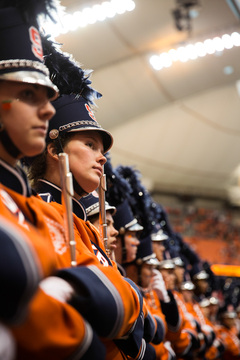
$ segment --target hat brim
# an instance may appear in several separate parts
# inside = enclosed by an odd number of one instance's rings
[[[209,275],[208,274],[204,272],[201,272],[193,276],[193,280],[195,281],[196,280],[207,280],[209,279]]]
[[[136,223],[128,227],[126,227],[126,231],[138,231],[136,232],[141,231],[143,230],[143,227],[138,223]]]
[[[180,257],[177,257],[172,259],[175,265],[175,266],[182,267],[184,268],[185,266],[185,264]]]
[[[172,261],[164,260],[162,261],[161,261],[159,265],[160,267],[160,269],[172,270],[175,269],[175,265]]]
[[[58,89],[51,81],[46,75],[37,71],[15,71],[13,72],[7,72],[9,73],[0,74],[0,80],[20,82],[22,83],[35,84],[42,86],[47,87],[49,95],[49,100],[53,101],[57,98],[59,94]]]
[[[97,206],[97,207],[92,210],[93,211],[88,212],[86,208],[86,210],[87,216],[90,217],[99,213],[100,209],[99,211],[99,206]],[[106,205],[105,208],[106,211],[110,211],[112,216],[113,215],[116,213],[116,208],[112,206],[108,205]]]
[[[151,255],[147,257],[142,259],[145,264],[153,266],[159,266],[160,264],[160,262],[157,258],[155,253],[151,254]]]
[[[237,316],[236,312],[232,311],[227,312],[229,311],[222,313],[222,318],[225,319],[235,319]]]
[[[169,239],[169,238],[166,234],[162,233],[161,234],[155,233],[157,234],[151,234],[151,240],[154,241],[163,241]]]
[[[191,282],[185,282],[181,284],[181,290],[186,290],[191,291],[195,289],[195,285]]]
[[[104,153],[107,153],[111,148],[113,144],[113,138],[110,132],[109,132],[104,129],[99,128],[95,127],[90,127],[82,127],[70,129],[68,132],[93,131],[99,132],[103,140]]]

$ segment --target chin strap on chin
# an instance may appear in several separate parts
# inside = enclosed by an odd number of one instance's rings
[[[88,191],[87,193],[78,183],[75,179],[74,175],[73,178],[73,186],[74,190],[78,195],[82,197],[88,195]]]
[[[0,140],[4,148],[10,156],[14,158],[18,158],[18,157],[21,153],[20,151],[15,145],[12,141],[8,134],[6,130],[4,128],[4,130],[0,132]]]

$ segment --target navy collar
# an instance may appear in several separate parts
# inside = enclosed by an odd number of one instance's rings
[[[28,181],[26,173],[19,166],[13,167],[1,159],[0,160],[0,183],[12,190],[24,196],[29,197],[32,195],[32,191]]]
[[[60,188],[54,184],[44,179],[39,179],[38,188],[38,192],[41,197],[47,202],[54,201],[60,204],[61,204],[61,197],[62,193],[61,188]],[[79,201],[74,198],[73,199],[72,204],[73,208],[72,209],[74,214],[78,217],[85,221],[87,220],[87,218],[85,208]]]

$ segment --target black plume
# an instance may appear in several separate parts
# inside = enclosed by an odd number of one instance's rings
[[[37,17],[41,14],[55,22],[55,19],[57,12],[61,9],[59,1],[55,0],[0,0],[0,8],[14,7],[18,9],[26,22],[36,22]]]
[[[110,155],[108,152],[106,155],[107,161],[104,166],[104,171],[106,175],[107,185],[106,199],[109,203],[110,204],[114,206],[117,206],[124,202],[125,199],[130,199],[130,195],[132,191],[131,187],[127,181],[115,170],[117,169],[113,169],[111,162]]]
[[[133,212],[138,221],[144,228],[143,233],[142,231],[141,237],[145,237],[151,233],[153,229],[153,220],[154,222],[153,213],[149,210],[151,210],[151,206],[153,201],[149,193],[142,183],[141,180],[141,176],[140,172],[132,167],[128,166],[117,166],[116,171],[128,182],[132,189],[131,195],[131,199],[130,203]]]
[[[55,42],[51,41],[48,36],[42,36],[43,51],[45,55],[45,64],[48,68],[50,72],[50,77],[52,81],[58,88],[61,95],[77,94],[75,96],[81,96],[90,104],[95,104],[94,99],[99,99],[102,95],[90,86],[91,82],[89,78],[92,71],[88,70],[83,70],[80,65],[73,59],[71,55],[67,53],[63,53],[60,49],[60,45]]]

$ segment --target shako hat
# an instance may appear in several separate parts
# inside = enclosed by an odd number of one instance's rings
[[[99,214],[99,209],[100,211],[99,204],[99,199],[97,191],[95,191],[82,198],[81,197],[80,201],[84,206],[86,211],[87,217],[90,217],[94,215]],[[113,216],[116,212],[116,207],[109,205],[109,204],[106,200],[105,203],[105,207],[106,211],[110,211]]]
[[[139,265],[144,264],[142,263],[149,265],[156,266],[160,265],[160,263],[156,256],[156,255],[153,251],[152,247],[151,236],[149,235],[143,239],[142,238],[138,247],[136,259],[136,263]]]
[[[95,105],[94,101],[102,96],[99,92],[92,88],[90,78],[92,70],[83,70],[78,62],[74,60],[70,54],[64,53],[59,49],[57,44],[50,40],[49,37],[42,37],[42,39],[45,56],[45,63],[49,70],[51,78],[59,90],[60,96],[57,100],[52,103],[56,110],[56,112],[49,125],[47,138],[47,142],[56,139],[65,133],[71,132],[88,131],[92,131],[93,130],[99,132],[103,140],[104,151],[105,153],[112,147],[113,141],[112,135],[104,129],[101,126],[97,121],[94,114],[93,107]]]
[[[116,206],[117,210],[116,214],[114,216],[114,227],[118,230],[120,234],[124,233],[126,231],[142,231],[143,227],[139,224],[137,220],[134,216],[130,206],[127,199],[125,199],[124,202]]]
[[[168,259],[160,261],[159,268],[160,269],[173,270],[175,267],[175,265],[173,261],[171,260],[173,259]]]
[[[181,284],[180,289],[183,290],[193,291],[195,289],[195,285],[193,284],[191,280],[186,280],[188,281],[185,281]]]
[[[49,142],[54,139],[55,139],[62,134],[70,132],[89,131],[93,130],[99,132],[103,140],[104,152],[105,153],[112,147],[113,141],[112,135],[108,131],[104,130],[96,120],[95,116],[87,101],[81,96],[72,95],[63,95],[53,102],[52,104],[56,110],[56,113],[50,121],[49,126],[47,138],[47,142]]]
[[[52,18],[51,12],[57,9],[55,0],[40,0],[36,1],[32,0],[8,0],[6,1],[0,1],[0,42],[1,46],[0,61],[0,80],[14,81],[41,85],[47,87],[49,91],[49,98],[53,99],[57,97],[58,91],[57,87],[51,81],[49,77],[49,72],[47,68],[44,64],[44,56],[41,39],[38,26],[37,17],[41,14]]]
[[[164,241],[169,239],[169,236],[165,233],[164,232],[162,228],[158,229],[160,230],[157,230],[151,234],[151,240],[154,241],[159,242]]]
[[[130,185],[117,170],[118,169],[113,169],[111,162],[110,156],[109,152],[106,157],[107,157],[107,161],[104,166],[107,182],[107,186],[106,199],[111,205],[115,206],[117,210],[115,215],[113,216],[114,220],[114,227],[118,230],[120,235],[123,235],[127,231],[142,231],[143,227],[139,223],[137,219],[133,213],[130,205],[132,189]]]

